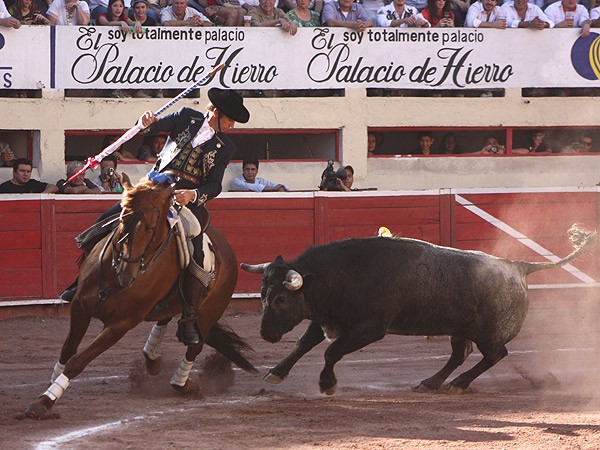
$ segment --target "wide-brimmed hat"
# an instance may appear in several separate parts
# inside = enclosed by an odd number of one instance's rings
[[[244,107],[242,95],[233,90],[226,90],[218,88],[211,88],[208,93],[208,96],[211,102],[218,110],[231,119],[240,123],[248,123],[250,115],[248,110]]]

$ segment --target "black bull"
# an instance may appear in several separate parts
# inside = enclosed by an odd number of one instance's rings
[[[320,375],[319,385],[322,393],[334,394],[337,384],[333,368],[342,357],[384,337],[387,333],[403,335],[451,335],[452,354],[443,368],[431,377],[422,381],[417,389],[423,391],[439,389],[450,374],[466,360],[474,341],[484,357],[475,366],[451,381],[449,389],[460,392],[468,387],[473,380],[507,355],[506,344],[520,332],[528,307],[526,275],[537,271],[561,266],[573,260],[595,241],[596,236],[575,226],[568,231],[576,249],[567,257],[555,262],[531,263],[498,258],[481,252],[452,249],[413,239],[378,237],[346,240],[310,248],[293,261],[286,262],[279,256],[274,262],[257,265],[241,264],[244,270],[263,274],[261,293],[263,308],[261,337],[274,343],[304,319],[312,321],[304,334],[298,341],[294,350],[265,376],[265,380],[272,383],[282,382],[299,358],[326,338],[334,340],[325,351],[325,365]]]

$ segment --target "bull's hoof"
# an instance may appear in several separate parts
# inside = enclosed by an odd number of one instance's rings
[[[437,390],[422,383],[417,386],[412,387],[411,389],[413,392],[422,393],[429,393],[436,392]]]
[[[143,352],[145,360],[145,365],[147,373],[152,376],[159,374],[162,368],[163,360],[161,356],[160,356],[156,359],[150,359],[147,354]]]
[[[450,384],[449,386],[448,384],[447,391],[448,393],[454,395],[460,395],[464,393],[465,393],[466,389],[461,387]]]
[[[43,395],[30,404],[26,409],[25,413],[25,417],[33,419],[43,419],[51,417],[50,410],[54,403],[48,396]]]
[[[269,372],[263,378],[263,380],[271,384],[279,384],[284,381],[284,378]]]
[[[320,393],[328,395],[334,395],[337,389],[337,382],[335,381],[333,385],[329,387],[321,383],[319,383]]]
[[[199,392],[199,385],[193,381],[189,379],[188,379],[185,384],[186,385],[182,386],[171,384],[172,388],[177,392],[181,394],[188,395],[194,394]]]

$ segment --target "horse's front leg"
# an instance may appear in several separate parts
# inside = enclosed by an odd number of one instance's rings
[[[200,389],[197,383],[189,379],[189,375],[192,369],[195,360],[202,350],[204,343],[198,343],[187,347],[186,353],[179,366],[170,381],[171,386],[177,391],[181,393],[191,393],[196,392]]]
[[[162,341],[167,330],[167,325],[171,318],[157,322],[153,327],[147,341],[143,349],[143,353],[145,360],[145,365],[148,375],[157,375],[160,371],[162,367],[162,357],[159,352]]]
[[[69,385],[71,380],[82,372],[89,363],[106,350],[111,347],[122,338],[125,333],[133,327],[128,321],[105,327],[101,333],[83,350],[77,353],[69,359],[64,368],[63,373],[59,375],[47,390],[34,402],[27,407],[26,412],[27,416],[33,418],[40,418],[47,414],[48,411],[62,395]]]

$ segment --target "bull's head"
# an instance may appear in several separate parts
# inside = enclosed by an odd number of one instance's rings
[[[291,330],[304,319],[308,317],[308,309],[304,297],[305,278],[310,279],[311,275],[303,276],[288,263],[283,262],[282,256],[278,256],[274,262],[256,265],[241,264],[241,268],[252,273],[262,273],[261,298],[263,309],[261,328],[261,337],[270,342],[278,342],[283,335]]]

